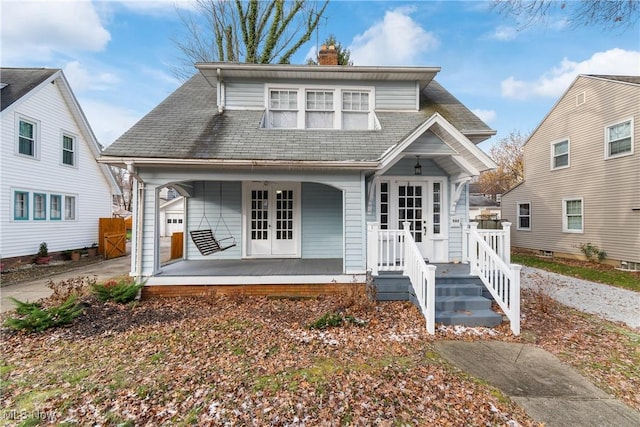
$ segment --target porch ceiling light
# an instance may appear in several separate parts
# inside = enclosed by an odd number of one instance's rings
[[[422,167],[419,160],[420,156],[416,156],[417,160],[417,162],[415,166],[414,167],[414,174],[417,175],[422,175]]]

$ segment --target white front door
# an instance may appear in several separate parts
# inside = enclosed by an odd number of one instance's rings
[[[300,257],[300,185],[296,183],[249,183],[245,190],[245,209],[247,245],[246,256],[251,257]]]
[[[403,229],[403,223],[408,222],[413,237],[424,258],[432,262],[448,262],[447,211],[445,200],[445,178],[430,178],[426,177],[418,180],[414,178],[400,179],[380,182],[379,207],[379,219],[382,229]]]

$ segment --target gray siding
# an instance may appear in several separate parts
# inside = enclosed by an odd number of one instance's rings
[[[418,91],[415,82],[378,82],[376,85],[376,90],[375,109],[380,110],[417,110],[417,99]]]
[[[468,222],[469,215],[468,194],[469,185],[465,184],[465,188],[462,193],[455,208],[455,212],[449,212],[449,244],[448,248],[449,252],[449,260],[457,259],[462,260],[463,230],[464,224]],[[451,217],[456,217],[460,218],[460,227],[451,227]],[[448,187],[449,196],[448,200],[451,200],[452,195],[451,190],[451,184]]]
[[[634,210],[640,208],[640,86],[580,76],[527,142],[524,150],[525,182],[502,197],[502,217],[513,222],[512,246],[580,255],[578,244],[589,242],[606,251],[610,259],[640,262],[640,210]],[[605,127],[630,118],[634,119],[634,155],[605,160],[604,134]],[[562,228],[562,198],[583,198],[584,234],[564,233]],[[559,139],[570,139],[569,168],[551,170],[551,144]],[[531,202],[531,231],[517,231],[516,204],[519,202]],[[576,106],[576,95],[584,92],[586,103]]]
[[[302,258],[342,258],[343,247],[342,242],[343,227],[342,200],[342,193],[335,188],[313,183],[303,183],[302,188]]]
[[[329,88],[342,87],[354,88],[361,87],[366,88],[375,87],[375,109],[384,110],[417,110],[417,97],[418,93],[414,82],[396,82],[350,81],[323,81],[295,80],[286,82],[286,88],[292,85],[309,86],[316,86]],[[264,97],[266,84],[276,87],[284,82],[271,80],[269,81],[225,81],[226,108],[264,108],[265,104]]]
[[[409,157],[410,158],[404,158],[399,161],[386,172],[385,176],[414,176],[414,168],[418,159]],[[445,176],[447,175],[433,160],[420,158],[420,162],[422,169],[422,176]]]

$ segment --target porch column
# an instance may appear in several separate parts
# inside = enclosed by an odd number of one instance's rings
[[[367,225],[367,270],[370,270],[372,275],[378,275],[378,266],[379,262],[378,257],[379,256],[378,252],[379,242],[378,244],[379,236],[379,222],[369,222]]]
[[[469,242],[468,255],[470,267],[470,275],[477,275],[478,253],[478,244],[477,240],[478,234],[477,230],[478,224],[477,222],[471,222],[469,225]]]

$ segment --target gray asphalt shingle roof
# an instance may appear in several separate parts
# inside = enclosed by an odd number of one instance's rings
[[[0,111],[4,111],[8,107],[21,98],[54,74],[60,70],[56,69],[34,68],[3,68],[0,68],[0,83],[7,84],[0,90]]]
[[[392,146],[401,141],[439,108],[434,101],[427,110],[418,112],[376,112],[382,129],[373,131],[270,129],[260,127],[265,111],[247,110],[227,110],[218,115],[216,103],[216,89],[210,86],[200,72],[186,82],[104,151],[104,156],[192,159],[256,160],[313,161],[375,161]],[[455,118],[461,119],[463,123],[490,129],[452,96],[446,99],[452,104],[441,106],[440,110]],[[445,100],[447,92],[436,83],[433,89],[424,93],[427,97],[433,94]]]

